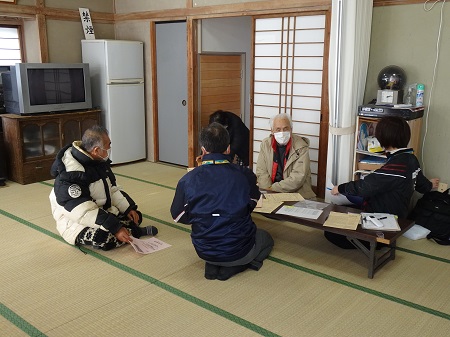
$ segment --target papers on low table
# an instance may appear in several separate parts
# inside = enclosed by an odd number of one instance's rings
[[[400,231],[401,229],[395,216],[391,214],[385,213],[361,213],[361,218],[362,228],[365,229],[375,230],[382,231]],[[367,219],[368,216],[374,216],[384,226],[380,227],[376,226],[373,222]]]
[[[286,205],[282,207],[275,213],[280,214],[282,214],[297,217],[309,219],[316,219],[320,216],[323,211],[315,209],[309,208],[298,207],[294,205],[295,206],[286,206]]]
[[[352,230],[356,230],[360,221],[360,214],[351,213],[347,213],[333,212],[334,211],[330,212],[329,216],[323,225],[323,226],[327,227],[331,227]]]
[[[271,213],[277,209],[276,213],[302,218],[311,219],[317,219],[322,214],[322,210],[329,204],[304,199],[299,193],[267,193],[262,195],[254,210],[255,212],[264,213]],[[293,205],[286,205],[282,206],[285,201],[289,202],[292,201],[298,201]]]
[[[268,214],[272,213],[272,212],[283,204],[282,202],[274,202],[261,199],[260,200],[261,202],[255,207],[254,212],[262,213],[266,213]]]
[[[301,201],[305,199],[298,193],[266,193],[264,196],[266,200],[276,202],[295,201]]]
[[[253,212],[264,213],[271,213],[282,205],[284,201],[302,201],[305,199],[298,193],[265,193],[260,195],[261,196]]]
[[[270,214],[271,213],[276,209],[282,205],[282,202],[276,201],[270,201],[266,199],[265,199],[263,194],[261,194],[260,198],[257,203],[256,208],[255,206],[254,212]]]
[[[291,206],[286,205],[280,208],[276,213],[278,214],[282,214],[297,217],[309,219],[317,219],[322,213],[324,208],[328,206],[328,204],[320,202],[309,200],[301,200]]]

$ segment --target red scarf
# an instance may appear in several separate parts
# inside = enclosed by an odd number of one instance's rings
[[[274,152],[273,157],[272,173],[271,178],[273,184],[275,182],[276,174],[278,167],[279,163],[278,162],[278,148],[277,143],[274,136],[273,138],[272,136],[272,148]],[[285,168],[288,155],[289,152],[292,144],[292,137],[291,137],[288,142],[286,146],[286,150],[285,152],[283,169]]]

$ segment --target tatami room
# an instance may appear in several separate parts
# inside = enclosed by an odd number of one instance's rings
[[[289,110],[294,124],[294,132],[309,138],[313,187],[320,200],[325,199],[328,180],[337,185],[353,179],[355,167],[355,129],[359,106],[377,98],[379,71],[389,65],[401,66],[407,77],[407,84],[421,83],[425,86],[423,115],[415,130],[418,158],[426,177],[439,177],[441,182],[449,183],[448,165],[450,160],[444,145],[449,139],[446,95],[449,45],[446,24],[450,9],[444,1],[394,0],[390,1],[374,0],[354,8],[365,13],[347,13],[346,20],[369,17],[370,27],[364,27],[366,39],[354,45],[342,39],[340,57],[354,60],[340,65],[340,71],[349,81],[340,83],[335,76],[338,68],[333,13],[342,1],[249,1],[217,0],[131,1],[127,0],[95,1],[18,0],[0,2],[0,27],[20,27],[21,61],[29,63],[82,63],[81,40],[85,39],[79,8],[89,8],[96,39],[108,39],[142,41],[145,84],[145,137],[137,142],[145,144],[145,159],[112,165],[118,185],[135,200],[143,216],[143,225],[158,227],[156,238],[169,246],[149,254],[139,254],[129,245],[106,251],[70,245],[59,235],[51,211],[49,197],[54,181],[49,177],[27,181],[32,175],[6,175],[0,190],[0,225],[3,235],[1,248],[0,335],[9,336],[397,336],[447,336],[450,332],[450,312],[448,281],[450,276],[448,248],[426,239],[412,240],[402,236],[397,239],[395,257],[369,278],[367,257],[359,251],[340,249],[325,239],[322,231],[288,221],[277,220],[255,212],[251,215],[257,227],[270,233],[276,243],[260,271],[246,270],[225,281],[205,279],[205,262],[197,256],[190,238],[191,226],[174,222],[170,209],[178,182],[194,164],[199,151],[198,134],[206,119],[201,110],[213,109],[236,110],[249,129],[251,137],[251,168],[255,169],[261,139],[270,133],[269,115],[287,108],[286,104],[275,107],[267,102],[259,82],[267,66],[260,64],[257,33],[267,19],[313,17],[322,22],[320,48],[320,69],[308,69],[323,74],[314,86],[320,88],[318,93],[306,95],[311,105]],[[159,102],[164,98],[156,71],[160,28],[183,23],[187,38],[182,54],[187,72],[178,76],[188,83],[179,96],[167,94],[183,113],[169,118],[169,127],[185,126],[183,132],[164,128]],[[238,56],[241,61],[240,102],[206,103],[216,98],[202,96],[202,55]],[[165,156],[173,146],[181,149],[176,158]],[[61,120],[83,118],[62,114]],[[10,168],[7,155],[0,164]],[[90,118],[97,119],[101,112],[91,112]],[[292,104],[299,95],[291,92]],[[315,22],[307,31],[317,31]]]

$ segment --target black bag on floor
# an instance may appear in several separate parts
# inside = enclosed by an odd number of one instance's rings
[[[450,245],[450,200],[449,189],[444,192],[432,191],[424,194],[422,198],[419,199],[410,216],[417,224],[431,231],[426,238],[431,239],[437,243],[443,245]]]

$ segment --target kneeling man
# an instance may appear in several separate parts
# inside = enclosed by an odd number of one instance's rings
[[[270,234],[262,229],[258,229],[252,219],[251,214],[260,196],[260,192],[256,184],[256,176],[250,169],[229,162],[230,141],[227,130],[220,123],[212,123],[201,131],[200,138],[202,153],[201,165],[188,173],[179,181],[177,187],[171,208],[171,213],[175,221],[192,225],[191,238],[195,249],[199,257],[206,261],[205,272],[205,278],[212,279],[226,280],[236,274],[249,268],[259,270],[272,249],[274,243]]]

